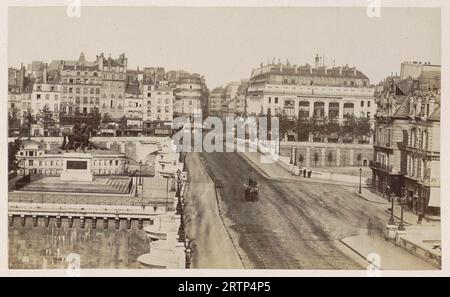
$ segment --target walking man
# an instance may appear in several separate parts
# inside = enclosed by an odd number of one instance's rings
[[[369,236],[372,235],[372,222],[370,218],[369,219],[367,225],[367,231]]]

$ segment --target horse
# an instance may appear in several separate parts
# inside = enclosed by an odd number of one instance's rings
[[[68,134],[64,135],[63,142],[61,149],[67,150],[66,151],[66,152],[71,149],[75,151],[81,146],[83,150],[84,153],[85,151],[85,147],[89,146],[91,149],[93,145],[89,145],[89,141],[90,133],[93,129],[92,126],[87,126],[84,124],[81,126],[77,124],[75,124],[72,129],[72,132]]]

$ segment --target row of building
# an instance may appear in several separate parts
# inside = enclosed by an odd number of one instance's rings
[[[390,75],[377,88],[376,100],[377,109],[374,133],[374,153],[373,160],[370,165],[373,173],[372,184],[374,190],[385,197],[403,197],[406,209],[413,211],[420,217],[427,216],[438,216],[440,211],[440,155],[441,67],[430,63],[412,62],[406,62],[401,65],[400,75]]]
[[[142,131],[150,127],[156,122],[167,127],[171,126],[174,115],[191,115],[207,107],[207,90],[204,78],[198,74],[191,74],[184,71],[166,71],[160,67],[156,68],[152,67],[134,70],[128,69],[128,60],[124,54],[120,55],[118,59],[107,58],[102,54],[98,55],[94,61],[87,61],[82,53],[77,61],[57,60],[48,64],[43,62],[34,62],[26,68],[22,65],[20,69],[8,68],[8,106],[11,123],[16,123],[23,126],[28,114],[38,115],[44,111],[52,115],[54,124],[59,127],[72,124],[71,118],[79,118],[96,113],[103,115],[107,114],[111,120],[118,120],[126,116],[128,130]],[[32,135],[47,135],[50,131],[44,131],[42,126],[36,125]]]

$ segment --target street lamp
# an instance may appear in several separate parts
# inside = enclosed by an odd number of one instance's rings
[[[188,269],[190,268],[192,255],[191,242],[188,236],[187,235],[184,241],[185,253],[185,268]]]
[[[184,223],[184,202],[183,200],[185,199],[181,199],[181,207],[180,220],[180,224],[178,232],[179,240],[179,242],[184,242],[185,240],[185,236],[186,236],[185,232]]]
[[[402,187],[401,190],[400,196],[401,202],[400,200],[401,212],[401,216],[398,228],[399,231],[405,231],[405,228],[403,220],[404,204],[406,201],[406,197],[403,196],[406,194],[404,187]]]
[[[139,185],[143,184],[142,183],[142,161],[139,161]]]
[[[359,192],[357,193],[361,194],[362,192],[362,168],[360,168],[359,171],[360,178],[359,187]]]
[[[293,153],[294,147],[291,147],[290,157],[290,161],[289,164],[293,164]]]
[[[390,218],[388,222],[388,225],[395,225],[394,214],[394,199],[391,199],[391,190],[389,185],[387,186],[386,186],[388,198],[390,202],[391,200],[391,214]]]
[[[181,214],[181,180],[180,178],[181,172],[179,168],[176,173],[177,173],[177,185],[176,196],[178,199],[177,205],[176,208],[176,214],[179,215]]]
[[[138,197],[138,178],[136,173],[133,173],[133,176],[135,176],[135,197]]]

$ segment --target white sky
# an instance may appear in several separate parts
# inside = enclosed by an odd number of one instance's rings
[[[291,64],[313,64],[315,54],[325,55],[327,65],[332,66],[332,59],[338,65],[355,66],[369,77],[372,83],[376,83],[392,72],[399,72],[401,62],[409,60],[428,61],[434,64],[440,64],[441,47],[440,10],[425,8],[382,8],[380,18],[367,18],[366,8],[224,8],[105,7],[91,7],[81,6],[81,18],[67,18],[65,7],[14,7],[9,9],[8,56],[8,65],[14,67],[30,63],[34,60],[50,61],[56,59],[78,59],[80,52],[84,52],[88,61],[94,60],[96,55],[102,52],[107,56],[111,53],[114,58],[125,51],[130,68],[149,66],[161,66],[169,70],[182,69],[203,74],[210,89],[243,78],[249,78],[252,69],[274,57],[285,62],[288,58]]]

